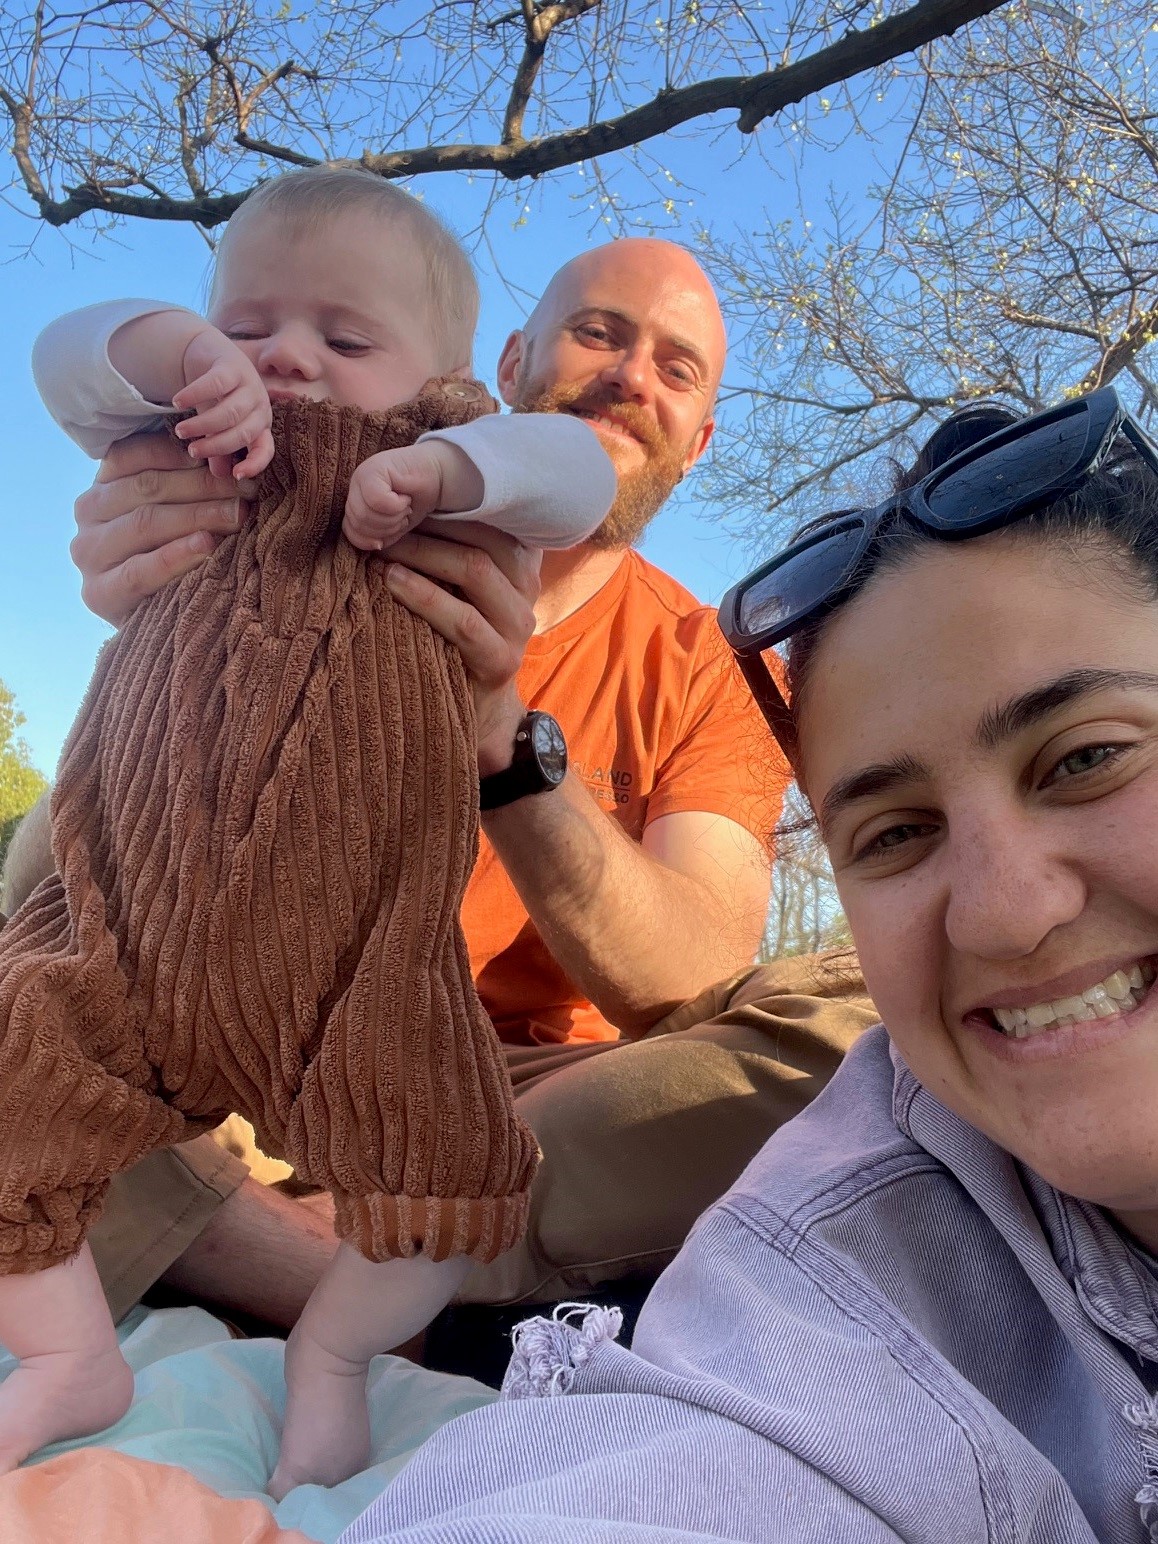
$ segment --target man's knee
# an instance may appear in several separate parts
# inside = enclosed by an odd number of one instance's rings
[[[0,878],[0,913],[11,917],[42,880],[54,872],[54,861],[51,848],[51,834],[50,793],[46,792],[21,821],[11,839]]]
[[[672,1016],[668,1030],[567,1066],[517,1095],[517,1108],[536,1135],[544,1156],[532,1203],[535,1250],[541,1259],[567,1266],[579,1260],[649,1258],[678,1246],[697,1215],[726,1191],[769,1138],[818,1094],[856,1038],[877,1019],[858,977],[836,977],[833,962],[812,960],[748,972]]]
[[[879,1019],[868,996],[856,957],[849,950],[773,961],[749,969],[679,1008],[654,1027],[644,1041],[703,1040],[755,1061],[765,1076],[792,1083],[803,1077],[810,1081],[809,1098],[827,1081],[860,1034]]]

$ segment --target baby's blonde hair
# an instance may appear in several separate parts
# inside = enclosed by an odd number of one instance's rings
[[[480,305],[479,289],[471,261],[450,229],[422,202],[395,185],[364,169],[349,167],[318,166],[286,173],[259,185],[234,214],[221,241],[224,250],[230,230],[257,215],[270,214],[313,231],[326,231],[335,219],[354,211],[364,211],[405,226],[423,261],[430,318],[435,331],[441,367],[448,371],[470,364]]]

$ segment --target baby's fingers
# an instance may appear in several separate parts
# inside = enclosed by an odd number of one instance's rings
[[[225,401],[247,384],[247,380],[234,360],[218,360],[210,369],[173,394],[173,406],[182,411],[201,408]]]
[[[259,408],[252,410],[234,426],[220,432],[197,436],[188,447],[190,455],[197,459],[206,459],[211,456],[227,454],[256,445],[262,434],[268,434],[269,426],[268,403],[265,412]],[[192,420],[178,426],[178,431],[185,429]],[[189,440],[188,434],[181,434],[181,438]]]
[[[219,449],[237,450],[252,442],[253,433],[247,438],[243,431],[255,424],[260,428],[268,428],[273,418],[268,398],[263,390],[239,386],[225,398],[206,406],[194,415],[177,423],[174,430],[179,438],[186,441],[204,441],[214,437],[222,438],[231,434],[236,442],[229,446],[216,447],[208,453],[217,454]]]
[[[271,431],[267,428],[251,443],[244,459],[231,468],[232,476],[237,479],[257,476],[268,467],[273,458],[274,446]]]
[[[408,496],[395,493],[387,489],[376,488],[374,507],[368,503],[356,479],[351,485],[343,525],[344,534],[353,545],[363,551],[377,551],[399,539],[412,524],[411,502]]]

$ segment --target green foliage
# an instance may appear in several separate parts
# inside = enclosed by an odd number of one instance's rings
[[[3,860],[13,833],[20,819],[48,787],[48,781],[32,764],[28,746],[18,733],[25,720],[10,689],[0,679],[0,865]]]

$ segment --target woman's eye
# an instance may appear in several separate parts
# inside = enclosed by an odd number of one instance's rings
[[[855,850],[855,859],[860,860],[893,857],[906,846],[928,838],[937,829],[929,822],[901,822],[877,832]]]
[[[354,355],[363,353],[367,350],[367,345],[356,341],[337,338],[328,339],[328,346],[333,350],[343,354]]]
[[[226,335],[231,341],[257,341],[262,335],[252,330],[239,328],[236,328],[227,330]]]
[[[1118,745],[1096,744],[1076,749],[1060,760],[1045,780],[1046,785],[1062,780],[1076,778],[1097,770],[1117,759],[1127,747]]]

